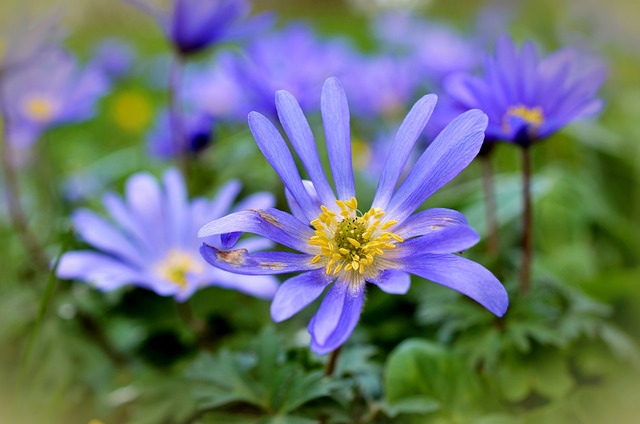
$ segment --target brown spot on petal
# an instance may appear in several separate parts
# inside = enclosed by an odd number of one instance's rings
[[[281,262],[260,262],[259,265],[260,267],[264,268],[278,271],[283,269],[285,268],[285,264]]]
[[[244,264],[244,255],[248,252],[247,249],[236,249],[238,250],[223,251],[219,251],[215,254],[219,260],[226,262],[230,264],[239,266]]]
[[[281,225],[279,221],[272,215],[268,213],[263,210],[258,210],[254,209],[251,211],[253,211],[259,214],[262,219],[275,226],[276,226],[280,227]]]

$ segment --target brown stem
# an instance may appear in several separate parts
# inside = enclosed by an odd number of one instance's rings
[[[485,211],[488,235],[488,253],[494,257],[498,255],[499,251],[499,230],[497,216],[495,186],[493,177],[493,173],[490,156],[482,156],[481,160],[484,194]]]
[[[9,133],[9,124],[8,115],[4,106],[4,100],[0,91],[0,114],[3,124],[3,128],[0,146],[0,156],[2,159],[2,169],[5,185],[5,194],[11,221],[24,247],[38,269],[45,270],[49,269],[49,261],[42,246],[35,235],[30,229],[26,215],[20,203],[20,189],[17,172],[12,158],[13,153],[8,141]]]
[[[520,280],[520,289],[521,293],[528,293],[530,286],[532,251],[532,215],[531,192],[531,154],[529,145],[522,147],[523,175],[523,229],[522,260]]]
[[[338,358],[340,354],[341,350],[341,346],[332,351],[328,360],[325,372],[325,376],[328,377],[332,376],[332,375],[335,370]]]

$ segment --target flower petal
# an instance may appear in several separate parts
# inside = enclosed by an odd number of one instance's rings
[[[208,263],[220,269],[238,274],[251,275],[264,275],[279,274],[312,270],[317,269],[324,266],[311,263],[313,256],[304,254],[298,254],[286,252],[258,252],[250,254],[246,249],[241,249],[226,251],[219,250],[212,246],[203,244],[200,249],[200,253]]]
[[[128,284],[134,284],[143,285],[145,279],[141,272],[123,263],[112,257],[93,251],[72,251],[64,254],[61,258],[56,271],[57,277],[63,279],[75,279],[87,282],[102,290],[108,291],[113,290]]]
[[[189,245],[189,243],[195,234],[190,234],[190,219],[188,207],[188,197],[182,176],[177,169],[170,169],[164,174],[163,179],[165,190],[165,209],[167,214],[169,243],[184,248]]]
[[[390,149],[391,154],[388,155],[379,181],[372,207],[379,208],[384,210],[387,206],[408,159],[418,138],[424,129],[433,111],[437,101],[437,95],[430,94],[423,97],[414,105],[402,123],[398,131],[394,141]]]
[[[340,82],[335,78],[329,78],[324,82],[321,98],[321,111],[330,164],[338,198],[343,200],[347,200],[355,196],[355,186],[352,165],[352,157],[350,135],[350,115],[346,95]]]
[[[321,305],[318,311],[310,323],[309,327],[309,331],[312,337],[311,346],[311,350],[316,353],[322,355],[331,352],[343,344],[351,334],[355,327],[360,317],[364,296],[364,284],[360,285],[355,291],[350,289],[348,283],[337,283],[333,285]]]
[[[285,188],[285,196],[290,209],[293,216],[299,219],[300,221],[305,222],[307,219],[302,210],[294,198],[289,191],[289,190]],[[303,184],[305,189],[311,198],[311,199],[315,206],[319,209],[321,204],[318,196],[314,186],[312,182],[308,180],[303,180]]]
[[[479,264],[459,256],[450,254],[423,254],[425,255],[407,257],[402,264],[402,270],[451,288],[471,298],[498,316],[502,316],[506,311],[509,302],[507,293],[502,285],[491,272]]]
[[[277,291],[279,286],[278,280],[274,277],[269,275],[241,275],[214,268],[211,268],[212,274],[210,285],[223,288],[237,290],[256,297],[264,299],[272,299]]]
[[[324,290],[336,277],[326,274],[325,269],[319,269],[295,276],[285,281],[278,289],[271,305],[271,313],[272,319],[276,322],[281,322],[293,316],[306,307],[321,295]]]
[[[301,208],[309,222],[316,218],[321,210],[315,208],[313,203],[305,189],[293,158],[285,142],[278,131],[267,118],[256,112],[249,113],[249,125],[252,133],[260,149],[267,160],[276,172]]]
[[[479,110],[471,110],[464,113],[452,121],[435,139],[422,155],[391,200],[387,211],[389,218],[402,222],[411,214],[432,194],[460,173],[473,159],[478,154],[484,138],[484,131],[487,125],[487,116]]]
[[[328,182],[321,164],[312,132],[306,119],[296,99],[287,91],[281,90],[276,93],[276,105],[279,118],[286,133],[291,143],[301,160],[323,204],[328,205],[334,205],[336,199],[332,189]]]
[[[166,228],[166,224],[163,214],[163,195],[156,179],[148,173],[137,173],[127,180],[125,189],[127,202],[131,212],[135,217],[137,222],[144,230],[145,236],[155,248],[150,252],[156,252],[163,251],[167,245],[166,234],[161,230]]]
[[[396,234],[406,240],[410,238],[427,234],[433,231],[437,231],[444,227],[460,225],[469,225],[463,214],[454,210],[443,208],[433,208],[427,210],[421,211],[409,217],[395,229],[392,231]]]
[[[276,242],[305,253],[311,253],[311,245],[307,242],[314,234],[310,228],[291,215],[273,208],[263,210],[248,210],[236,212],[208,223],[202,227],[198,233],[198,237],[202,238],[220,234],[239,232],[248,232],[266,237]]]
[[[397,260],[405,257],[419,255],[423,253],[432,253],[443,254],[461,252],[477,244],[480,238],[477,232],[469,226],[463,225],[442,227],[436,230],[429,232],[424,235],[410,239],[402,243],[397,244],[398,247],[384,256],[390,259]]]
[[[411,279],[408,273],[392,269],[387,269],[380,272],[376,278],[368,281],[376,285],[385,292],[391,294],[407,294],[411,284]]]

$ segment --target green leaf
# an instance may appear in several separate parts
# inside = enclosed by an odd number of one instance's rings
[[[441,407],[436,400],[422,396],[416,396],[414,397],[407,397],[399,400],[391,404],[384,402],[382,403],[381,408],[391,419],[401,414],[424,414],[436,411]]]

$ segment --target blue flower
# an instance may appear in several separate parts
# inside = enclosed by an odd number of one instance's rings
[[[211,144],[214,121],[210,114],[199,111],[193,111],[185,115],[182,122],[184,134],[186,139],[186,144],[187,154],[196,155]],[[147,135],[147,147],[150,154],[161,159],[169,159],[178,156],[177,148],[172,135],[170,115],[167,111],[163,111],[159,116],[154,126]],[[186,152],[180,152],[181,155]]]
[[[165,173],[161,186],[150,174],[140,173],[130,177],[126,184],[126,200],[109,193],[104,198],[104,205],[112,222],[91,211],[84,209],[77,210],[73,216],[74,226],[81,239],[99,251],[87,250],[67,252],[62,256],[57,271],[58,278],[83,280],[102,290],[109,291],[131,284],[149,289],[162,296],[173,296],[179,301],[184,301],[198,289],[208,286],[216,286],[238,290],[261,298],[272,298],[277,288],[277,281],[271,276],[241,276],[209,267],[198,253],[199,242],[196,236],[197,229],[212,218],[222,216],[233,210],[232,205],[241,188],[238,182],[231,182],[222,187],[216,198],[212,201],[201,198],[189,202],[182,177],[178,171],[171,170]],[[273,195],[266,193],[258,193],[241,201],[237,208],[266,208],[274,203]],[[257,251],[273,244],[267,240],[253,237],[239,242],[238,247]],[[222,236],[208,238],[207,243],[220,247]]]
[[[55,51],[41,57],[38,61],[23,67],[21,71],[10,74],[3,83],[3,98],[9,119],[9,142],[16,147],[27,147],[34,143],[43,131],[57,125],[87,120],[94,115],[97,101],[105,95],[109,87],[108,81],[101,71],[91,66],[80,71],[74,58],[65,51]]]
[[[96,68],[101,69],[109,78],[116,79],[122,78],[132,68],[134,61],[134,51],[131,45],[121,39],[109,38],[100,42],[96,49],[92,62]]]
[[[489,122],[486,132],[488,138],[518,143],[525,146],[549,136],[572,121],[596,114],[602,108],[602,101],[594,96],[606,77],[605,67],[598,63],[592,63],[571,49],[561,50],[540,60],[533,42],[525,42],[519,52],[512,40],[507,36],[502,36],[497,43],[494,57],[486,56],[484,66],[484,75],[479,77],[468,74],[453,75],[445,83],[448,94],[466,108],[480,108],[488,114]]]
[[[270,26],[271,20],[270,16],[264,14],[247,20],[251,4],[246,0],[171,0],[170,5],[170,10],[160,10],[151,6],[146,0],[129,0],[129,2],[137,5],[155,18],[174,45],[177,51],[183,55],[188,55],[202,50],[213,44],[245,37],[262,30]]]
[[[286,91],[276,92],[276,105],[281,124],[308,174],[310,182],[301,178],[292,155],[280,133],[268,119],[256,112],[249,114],[249,125],[259,147],[284,184],[292,215],[273,208],[240,211],[208,223],[198,232],[201,238],[236,232],[255,233],[299,252],[281,251],[250,253],[245,249],[222,250],[205,242],[200,251],[209,263],[221,269],[247,275],[298,273],[280,285],[271,306],[272,319],[277,322],[288,319],[314,301],[328,288],[328,292],[308,327],[311,337],[311,349],[318,354],[324,354],[334,350],[345,342],[357,324],[363,303],[366,282],[376,285],[385,292],[396,294],[407,293],[411,273],[454,289],[472,298],[498,316],[504,315],[508,304],[508,297],[501,283],[487,270],[478,264],[452,253],[463,251],[478,242],[479,237],[459,212],[446,209],[430,209],[413,214],[427,198],[461,172],[475,157],[481,146],[487,121],[486,115],[477,110],[468,111],[455,119],[432,143],[396,191],[396,186],[415,143],[435,107],[436,95],[423,96],[413,107],[401,125],[384,166],[373,203],[369,209],[361,209],[357,201],[352,165],[349,112],[346,96],[338,79],[329,78],[322,89],[321,106],[327,150],[336,191],[332,189],[324,172],[310,127],[294,97]]]

